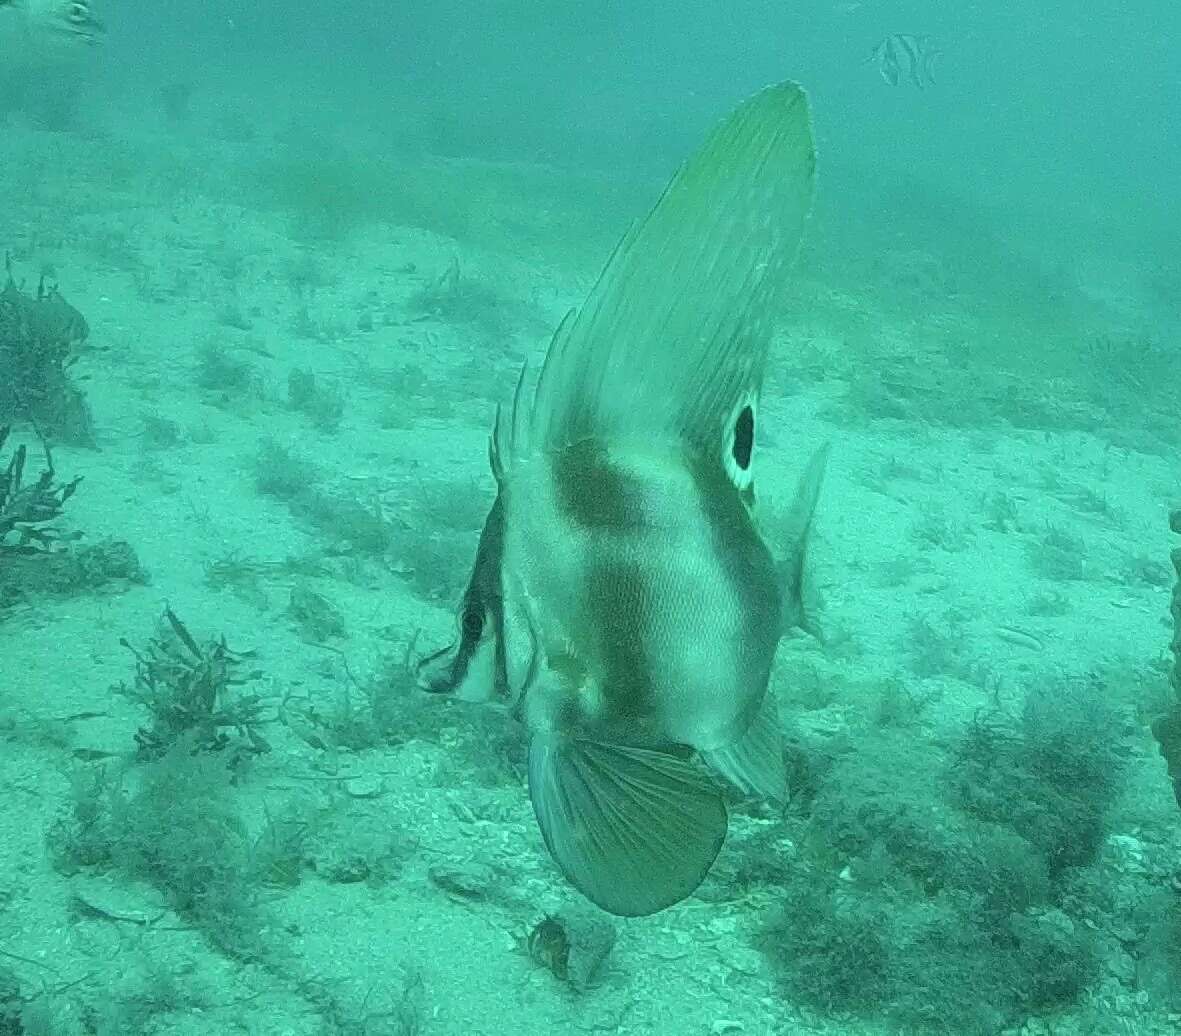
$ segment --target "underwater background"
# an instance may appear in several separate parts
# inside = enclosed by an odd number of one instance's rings
[[[876,1034],[880,1033],[1165,1034],[1181,1030],[1181,736],[1181,681],[1173,656],[1181,498],[1180,12],[1167,4],[805,2],[563,3],[542,1],[94,3],[106,33],[94,47],[0,31],[0,247],[12,262],[0,313],[0,576],[0,1034]],[[781,506],[816,447],[833,444],[809,554],[823,635],[784,641],[771,679],[790,746],[792,801],[784,817],[734,797],[730,837],[712,874],[692,898],[653,917],[624,921],[596,911],[565,883],[546,852],[524,789],[524,734],[502,710],[419,692],[407,661],[447,642],[493,488],[486,447],[494,411],[672,172],[722,116],[759,87],[788,77],[809,91],[819,150],[818,199],[772,351],[758,464],[761,497]]]

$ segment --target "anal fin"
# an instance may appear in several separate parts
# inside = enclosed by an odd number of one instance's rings
[[[725,778],[746,794],[755,795],[776,806],[783,807],[788,802],[787,771],[784,756],[783,736],[779,724],[777,710],[772,693],[768,690],[764,695],[762,703],[743,736],[727,745],[700,753],[704,761],[716,772]]]

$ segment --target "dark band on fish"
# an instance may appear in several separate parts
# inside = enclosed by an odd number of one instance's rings
[[[599,655],[608,665],[603,681],[615,687],[628,686],[628,693],[611,695],[618,711],[612,718],[628,722],[631,737],[639,733],[631,724],[637,718],[650,716],[654,712],[657,691],[666,689],[655,687],[645,635],[655,618],[646,568],[634,560],[621,561],[617,557],[610,561],[592,563],[588,569],[585,588],[592,626],[599,636]]]
[[[698,511],[703,515],[710,537],[710,556],[718,561],[730,589],[741,602],[743,613],[756,618],[757,628],[750,629],[745,644],[762,644],[769,636],[772,649],[768,654],[767,665],[779,636],[781,605],[773,558],[755,529],[742,496],[734,492],[724,472],[709,464],[691,465],[696,490]]]
[[[645,487],[640,479],[613,462],[610,456],[599,444],[585,441],[553,455],[552,470],[559,509],[574,524],[585,529],[618,531],[641,528],[645,523]]]
[[[466,679],[472,662],[480,646],[486,639],[491,638],[495,654],[494,659],[493,694],[501,700],[509,696],[504,628],[504,606],[501,580],[504,534],[504,511],[502,498],[498,495],[487,517],[481,534],[471,577],[462,599],[459,614],[459,637],[455,643],[420,660],[416,666],[422,688],[435,693],[454,693]],[[441,672],[426,680],[427,670],[451,652],[451,659]]]
[[[652,673],[642,632],[650,628],[652,605],[644,569],[637,561],[622,561],[615,552],[607,552],[609,560],[593,560],[587,572],[585,588],[589,628],[614,637],[614,641],[600,643],[600,656],[609,665],[604,680],[617,686],[624,682],[629,688],[629,694],[612,696],[625,705],[628,715],[647,715],[652,707]],[[585,441],[553,455],[551,469],[558,509],[567,522],[582,533],[616,536],[640,530],[648,524],[645,511],[645,485],[638,476],[615,462],[599,444]]]

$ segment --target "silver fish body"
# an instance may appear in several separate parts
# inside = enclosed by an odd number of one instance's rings
[[[708,751],[730,743],[743,734],[762,700],[780,632],[781,605],[776,565],[740,498],[721,473],[683,458],[637,449],[608,451],[591,442],[536,458],[515,471],[506,488],[506,600],[525,603],[526,622],[549,669],[561,671],[561,679],[536,679],[525,691],[525,717],[532,736],[590,736],[610,742],[666,747],[681,744]]]
[[[762,383],[772,331],[813,195],[814,155],[808,107],[801,89],[789,82],[763,91],[740,106],[679,171],[650,215],[625,236],[583,307],[558,328],[531,393],[523,371],[512,406],[497,417],[490,457],[499,490],[464,598],[457,646],[422,660],[419,682],[433,691],[461,690],[474,677],[512,705],[529,730],[529,792],[545,842],[567,878],[592,901],[617,915],[653,914],[693,893],[712,865],[728,828],[723,782],[777,803],[786,799],[786,776],[776,710],[766,688],[782,629],[803,622],[802,578],[807,538],[824,468],[824,450],[807,467],[791,512],[787,555],[778,563],[755,524],[753,469]]]

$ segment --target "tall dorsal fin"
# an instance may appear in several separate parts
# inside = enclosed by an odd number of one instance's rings
[[[555,334],[531,398],[519,392],[511,416],[499,422],[497,453],[507,466],[523,454],[556,450],[583,440],[664,444],[723,460],[744,401],[750,402],[754,419],[773,322],[812,202],[815,159],[806,95],[793,83],[769,87],[745,102],[712,132],[702,149],[679,170],[650,214],[623,238],[580,311],[567,318]]]

